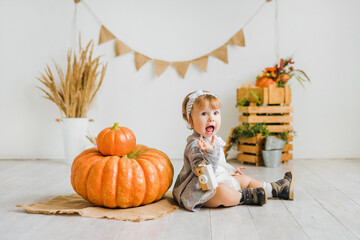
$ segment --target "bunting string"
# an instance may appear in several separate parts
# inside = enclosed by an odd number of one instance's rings
[[[257,15],[267,2],[269,2],[272,0],[265,0],[251,16],[242,27],[239,31],[234,34],[227,42],[218,48],[214,50],[209,53],[191,60],[178,62],[170,62],[151,58],[131,48],[118,38],[103,25],[101,21],[88,5],[86,4],[84,0],[74,0],[77,6],[77,2],[81,2],[85,7],[93,16],[99,24],[101,26],[100,30],[98,43],[99,45],[112,40],[115,40],[114,45],[114,50],[116,57],[117,57],[130,52],[134,52],[134,58],[136,70],[139,71],[147,62],[152,61],[155,70],[156,76],[160,77],[167,69],[170,65],[173,66],[180,77],[185,78],[186,73],[191,63],[198,67],[202,72],[207,72],[208,60],[210,56],[218,59],[226,64],[228,63],[228,45],[233,45],[241,47],[245,47],[245,38],[243,28],[245,28],[252,19]],[[76,16],[76,5],[75,7],[75,18]],[[276,13],[276,19],[277,17],[277,11]]]
[[[279,30],[278,13],[278,0],[275,0],[275,20],[274,24],[275,34],[275,54],[276,58],[275,61],[277,64],[280,60],[280,52],[279,35]]]
[[[77,34],[78,30],[77,23],[77,4],[75,4],[75,6],[73,18],[72,22],[73,22],[71,30],[72,34],[71,35],[71,41],[72,45],[75,49],[77,41]]]
[[[99,24],[100,25],[102,25],[102,23],[98,17],[97,16],[92,10],[86,3],[84,0],[75,0],[75,1],[79,1],[76,3],[80,2],[81,1],[81,2],[85,7],[93,16]]]
[[[271,1],[272,0],[267,0],[265,1],[264,1],[254,13],[247,21],[243,26],[242,28],[245,28],[248,24],[258,13],[264,6],[266,3]]]

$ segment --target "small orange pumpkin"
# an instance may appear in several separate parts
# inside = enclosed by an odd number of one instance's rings
[[[288,74],[284,73],[286,74],[281,74],[280,76],[280,80],[284,83],[286,83],[290,80],[292,76],[289,74]]]
[[[131,152],[135,148],[136,144],[136,138],[133,132],[129,129],[125,127],[119,127],[117,122],[111,127],[106,128],[99,133],[96,140],[98,149],[103,155],[110,156],[108,155],[122,156],[127,154]]]
[[[272,79],[267,77],[263,77],[259,78],[256,82],[256,86],[261,87],[267,87],[272,86],[276,87],[277,86],[276,82]]]
[[[85,199],[97,205],[112,208],[118,207],[123,208],[134,207],[151,203],[162,198],[172,183],[174,170],[172,165],[166,154],[158,150],[147,147],[143,145],[136,145],[135,149],[126,156],[121,157],[117,156],[104,156],[95,148],[88,149],[84,151],[74,159],[71,170],[71,183],[74,190]]]

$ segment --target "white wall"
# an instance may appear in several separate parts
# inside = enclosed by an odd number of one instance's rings
[[[294,120],[293,124],[298,136],[294,141],[294,158],[319,158],[360,157],[359,139],[360,131],[359,93],[360,89],[359,69],[360,63],[360,0],[318,0],[279,0],[280,56],[285,57],[294,53],[295,66],[306,71],[312,81],[304,90],[293,78],[291,86],[293,92]],[[190,133],[181,117],[181,104],[185,95],[193,90],[204,89],[214,92],[221,98],[223,123],[219,135],[225,139],[232,127],[236,126],[239,113],[235,107],[236,99],[236,89],[246,82],[252,82],[262,69],[275,63],[274,36],[274,22],[275,2],[267,3],[245,29],[246,47],[229,47],[229,65],[214,58],[209,58],[208,73],[203,73],[191,65],[185,79],[180,78],[174,69],[170,67],[160,78],[156,77],[151,63],[147,63],[138,73],[135,68],[133,53],[114,58],[112,42],[96,47],[96,54],[105,54],[103,60],[109,63],[105,81],[88,115],[95,120],[90,129],[94,134],[117,121],[134,130],[138,142],[162,150],[172,158],[181,158],[187,137]],[[66,68],[66,50],[74,45],[73,22],[74,6],[73,1],[20,0],[16,1],[2,0],[0,4],[0,135],[0,158],[64,158],[60,125],[54,121],[61,116],[55,105],[41,97],[36,78],[53,59]],[[111,0],[105,1],[85,0],[106,27],[132,48],[151,57],[171,61],[187,60],[206,54],[224,43],[241,27],[263,1],[257,0],[184,0],[180,1],[158,0],[149,1]],[[78,27],[81,31],[84,43],[92,38],[98,39],[99,24],[80,2],[78,6]]]

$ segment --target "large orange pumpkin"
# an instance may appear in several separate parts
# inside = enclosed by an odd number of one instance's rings
[[[133,132],[129,129],[125,127],[119,127],[117,122],[113,127],[106,128],[99,133],[96,139],[98,150],[104,155],[111,155],[122,156],[127,154],[131,152],[135,148],[136,144],[136,138]]]
[[[71,170],[71,183],[75,191],[85,199],[97,205],[112,208],[118,207],[123,208],[134,207],[151,203],[162,198],[171,185],[173,178],[173,167],[169,159],[166,154],[158,150],[147,147],[143,145],[136,145],[135,149],[126,156],[121,157],[117,156],[104,156],[95,148],[88,149],[84,151],[74,159]]]
[[[261,87],[267,87],[272,86],[276,87],[277,86],[276,82],[272,79],[267,77],[263,77],[259,78],[256,82],[256,86]]]

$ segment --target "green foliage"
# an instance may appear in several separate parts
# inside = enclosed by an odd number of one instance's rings
[[[279,87],[284,88],[285,84],[281,81],[280,81],[278,82],[277,83],[277,87]]]
[[[249,100],[248,102],[247,98],[242,98],[244,99],[241,99],[237,102],[236,107],[240,109],[239,110],[244,106],[249,106]]]
[[[296,132],[294,131],[285,131],[283,132],[277,133],[273,133],[270,135],[275,135],[280,136],[280,138],[286,142],[287,144],[288,142],[288,136],[287,138],[288,134],[292,133],[296,138]]]
[[[270,133],[268,129],[267,128],[265,123],[255,123],[254,125],[250,125],[248,122],[244,122],[242,126],[240,126],[236,127],[232,133],[231,137],[231,142],[233,145],[238,144],[239,144],[238,139],[240,137],[245,138],[249,138],[254,137],[258,134],[260,134],[264,137],[268,136]]]
[[[262,104],[260,100],[260,98],[255,92],[250,89],[248,89],[248,91],[246,93],[245,98],[241,99],[239,99],[238,103],[237,101],[236,107],[240,109],[239,110],[244,106],[249,106],[250,102],[248,101],[249,91],[256,100],[257,104],[257,106],[260,106]]]
[[[307,76],[305,72],[299,69],[294,69],[296,70],[292,70],[289,74],[292,76],[296,76],[295,77],[300,84],[301,84],[304,89],[305,87],[303,83],[308,81],[309,82],[310,82],[310,78]]]
[[[244,122],[243,125],[236,127],[233,131],[231,137],[230,135],[231,145],[234,146],[240,144],[239,139],[240,138],[246,139],[249,138],[257,136],[257,134],[261,134],[265,139],[268,136],[281,136],[279,137],[287,143],[288,143],[288,134],[292,133],[296,138],[296,132],[294,131],[286,131],[278,133],[272,133],[267,129],[267,125],[264,123],[256,123],[252,125],[251,126],[248,122]]]
[[[250,92],[256,100],[257,101],[257,105],[260,106],[261,104],[260,97],[254,92],[250,89],[249,90]]]

